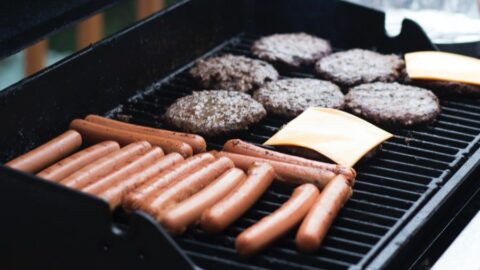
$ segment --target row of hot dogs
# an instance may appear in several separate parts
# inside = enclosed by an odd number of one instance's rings
[[[79,119],[72,121],[69,131],[41,146],[5,164],[10,167],[37,175],[45,179],[100,197],[109,203],[111,210],[121,205],[126,211],[140,210],[150,214],[173,235],[181,234],[190,226],[197,224],[206,232],[218,234],[243,215],[266,191],[274,179],[291,184],[298,185],[287,202],[274,212],[241,233],[236,240],[236,248],[240,255],[249,256],[258,252],[300,223],[296,238],[296,244],[301,251],[310,252],[318,249],[336,215],[351,194],[356,172],[351,168],[301,158],[261,148],[239,140],[231,140],[225,143],[223,151],[206,151],[205,139],[197,135],[168,131],[129,124],[97,116],[90,115],[83,120]],[[84,140],[95,144],[77,152]]]

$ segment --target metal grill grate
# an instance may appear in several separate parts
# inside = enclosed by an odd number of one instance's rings
[[[207,235],[199,229],[193,229],[177,240],[186,253],[201,267],[209,269],[229,268],[234,269],[316,269],[320,268],[337,269],[346,269],[355,265],[365,265],[415,212],[418,208],[434,191],[437,186],[447,181],[449,176],[465,159],[477,144],[477,136],[480,132],[480,114],[480,108],[473,102],[443,101],[441,114],[435,123],[429,126],[412,129],[394,131],[395,137],[384,143],[377,155],[357,168],[358,176],[353,195],[334,222],[321,249],[314,254],[304,254],[297,252],[294,243],[294,232],[290,233],[260,255],[252,259],[244,260],[237,256],[234,247],[234,241],[237,234],[260,219],[278,208],[290,195],[292,188],[275,183],[251,210],[225,232],[215,236]],[[186,72],[190,66],[187,66],[175,74],[153,85],[141,95],[133,98],[113,111],[112,117],[133,123],[162,127],[161,117],[166,107],[178,98],[190,94],[196,87]],[[238,133],[228,137],[209,139],[209,148],[218,150],[227,139],[237,137],[259,145],[276,132],[287,120],[269,115],[265,120],[247,132]],[[258,35],[242,34],[222,44],[207,55],[227,53],[250,56],[249,48]],[[295,71],[279,70],[283,77],[315,77],[311,71],[305,69]]]

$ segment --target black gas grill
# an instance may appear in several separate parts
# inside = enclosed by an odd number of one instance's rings
[[[356,167],[358,174],[353,195],[334,222],[320,250],[313,254],[303,254],[296,250],[293,231],[255,258],[244,260],[236,255],[234,244],[236,235],[279,207],[291,194],[293,188],[275,183],[247,213],[223,234],[211,236],[196,228],[173,240],[147,216],[137,212],[130,216],[119,210],[110,218],[106,204],[99,200],[3,167],[0,171],[0,196],[4,202],[7,221],[0,224],[2,239],[6,237],[7,266],[17,266],[15,259],[21,257],[21,246],[33,260],[51,268],[116,267],[127,269],[144,267],[191,268],[193,264],[204,269],[346,269],[403,267],[408,261],[402,261],[427,234],[428,228],[447,212],[449,199],[462,195],[456,189],[466,189],[479,162],[480,102],[465,100],[442,100],[442,113],[432,125],[413,129],[391,130],[396,136],[387,141],[374,157]],[[406,21],[402,35],[393,40],[383,35],[383,14],[343,2],[305,1],[294,5],[289,1],[190,1],[151,18],[66,60],[55,66],[0,93],[0,119],[6,124],[0,133],[1,160],[7,160],[64,130],[71,119],[91,113],[101,113],[120,120],[151,126],[164,127],[161,117],[168,105],[198,88],[188,75],[188,70],[196,58],[228,53],[250,56],[249,48],[254,40],[267,33],[295,31],[307,31],[331,39],[336,47],[346,49],[359,46],[384,52],[403,52],[413,49],[433,49],[431,45],[416,24]],[[260,145],[289,120],[269,115],[266,119],[249,130],[226,137],[207,139],[210,149],[219,149],[228,138],[239,138]],[[316,77],[309,68],[295,70],[279,69],[282,77]],[[20,262],[20,268],[35,265],[30,262]],[[46,259],[64,256],[55,264]],[[41,245],[45,250],[36,254],[36,245]],[[354,24],[360,21],[365,23],[361,26]],[[28,239],[34,239],[30,246]]]

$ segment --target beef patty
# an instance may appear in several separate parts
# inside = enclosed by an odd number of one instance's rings
[[[268,83],[256,91],[253,96],[256,100],[263,104],[267,111],[271,113],[288,117],[295,117],[301,113],[309,107],[343,108],[344,102],[344,96],[339,87],[332,83],[325,81],[315,79],[301,78],[294,78],[292,79],[284,79]]]
[[[221,89],[245,92],[256,89],[267,82],[277,80],[279,75],[273,66],[263,61],[252,59],[242,56],[228,54],[222,56],[209,58],[205,60],[199,60],[194,67],[190,69],[190,73],[193,78],[197,80],[200,85],[204,88],[213,89]]]
[[[221,135],[235,131],[247,130],[253,124],[257,123],[266,116],[266,112],[263,106],[252,98],[247,94],[235,91],[217,90],[208,90],[204,91],[199,91],[187,96],[178,99],[168,108],[164,116],[165,121],[170,125],[182,131],[201,134],[208,136],[212,136]]]
[[[298,67],[304,65],[311,65],[323,57],[331,53],[331,47],[328,41],[305,33],[291,33],[289,34],[276,34],[264,37],[261,38],[254,43],[251,49],[252,53],[259,58],[274,63],[280,63],[289,66]]]
[[[440,111],[439,99],[429,90],[417,87],[404,85],[396,83],[389,83],[375,82],[377,83],[363,84],[352,88],[345,98],[345,105],[347,109],[353,113],[374,123],[379,124],[393,126],[410,126],[420,124],[430,123],[436,118]]]
[[[347,88],[364,83],[379,82],[392,82],[400,79],[404,76],[405,64],[402,58],[396,55],[384,55],[372,51],[360,49],[353,49],[332,54],[321,59],[316,63],[315,68],[318,74],[323,78],[334,82],[343,88]]]

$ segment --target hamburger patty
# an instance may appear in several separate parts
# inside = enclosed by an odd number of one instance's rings
[[[200,91],[178,99],[168,108],[164,116],[165,121],[170,125],[182,131],[201,134],[208,136],[212,136],[221,135],[235,131],[247,130],[251,125],[256,123],[263,119],[266,115],[266,111],[262,105],[253,99],[247,94],[234,91],[218,90],[208,90],[204,91]]]
[[[242,56],[237,56],[228,54],[222,56],[209,58],[205,60],[199,60],[194,67],[190,69],[190,73],[193,78],[197,80],[200,85],[204,88],[215,89],[221,89],[245,92],[256,89],[267,82],[277,80],[279,75],[273,66],[263,61],[252,59]]]
[[[305,33],[291,33],[289,34],[276,34],[264,37],[261,38],[254,43],[251,49],[252,53],[259,58],[271,62],[284,64],[289,66],[298,67],[304,65],[311,65],[323,57],[331,53],[331,47],[328,41]]]
[[[292,79],[284,79],[268,83],[256,91],[253,96],[256,100],[263,104],[267,111],[271,113],[288,117],[295,117],[309,107],[343,108],[344,102],[344,96],[339,87],[332,83],[316,79],[298,78]]]
[[[377,82],[375,83],[360,85],[352,88],[345,98],[345,105],[347,109],[353,113],[374,123],[379,124],[395,126],[410,126],[420,124],[430,123],[436,118],[440,111],[439,99],[429,90],[417,87],[398,84],[399,83],[387,83]]]
[[[392,82],[400,79],[404,76],[405,64],[403,60],[398,55],[384,55],[372,51],[360,49],[353,49],[351,50],[335,53],[325,57],[318,61],[315,66],[316,71],[321,77],[334,82],[343,88],[347,88],[364,83],[379,82]]]

